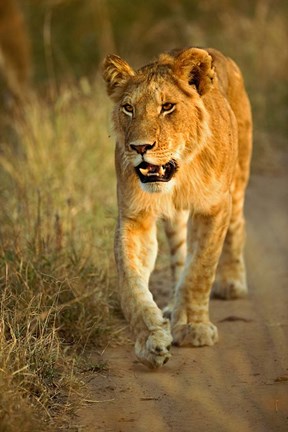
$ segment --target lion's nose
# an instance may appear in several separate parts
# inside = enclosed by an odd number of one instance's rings
[[[146,153],[147,151],[152,149],[155,145],[155,143],[151,144],[130,144],[131,149],[135,150],[137,153],[142,155]]]

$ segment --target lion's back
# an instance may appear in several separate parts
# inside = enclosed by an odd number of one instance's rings
[[[252,147],[252,114],[249,99],[246,91],[242,74],[240,69],[236,63],[230,58],[225,56],[217,50],[208,48],[207,51],[212,57],[218,80],[220,89],[228,101],[235,115],[238,126],[238,150],[239,164],[247,178],[250,163]]]

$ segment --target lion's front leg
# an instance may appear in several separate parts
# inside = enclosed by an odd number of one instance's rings
[[[230,196],[216,208],[211,215],[205,215],[197,214],[190,218],[188,229],[188,242],[187,247],[188,253],[182,279],[177,287],[175,307],[172,316],[172,331],[174,343],[178,345],[191,345],[195,346],[212,345],[218,340],[218,332],[216,326],[210,322],[209,315],[209,301],[211,288],[215,277],[216,269],[228,225],[230,213]]]
[[[172,339],[169,321],[163,318],[162,313],[154,301],[148,286],[150,275],[154,267],[157,251],[156,226],[155,220],[147,214],[143,215],[139,215],[134,219],[123,217],[119,219],[116,235],[115,248],[115,254],[117,263],[119,278],[119,291],[121,304],[123,312],[131,327],[136,338],[135,351],[137,358],[143,363],[150,367],[156,368],[161,366],[169,360],[170,356],[170,350]]]

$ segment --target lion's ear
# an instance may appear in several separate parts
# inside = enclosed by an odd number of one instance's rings
[[[189,85],[194,85],[201,96],[209,91],[213,85],[213,79],[215,74],[214,69],[212,63],[212,58],[207,51],[201,49],[195,48],[190,48],[183,51],[175,58],[174,68],[175,67],[174,71],[182,80],[188,81]]]
[[[114,100],[118,100],[122,89],[130,77],[135,74],[132,68],[128,64],[127,62],[122,59],[118,56],[114,55],[108,55],[104,60],[102,67],[102,74],[104,79],[106,83],[108,95]]]

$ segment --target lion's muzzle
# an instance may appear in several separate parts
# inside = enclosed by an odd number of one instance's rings
[[[172,160],[164,165],[156,165],[150,164],[144,161],[135,168],[135,170],[139,178],[142,183],[157,182],[167,182],[171,180],[177,169],[177,165],[175,161]]]

